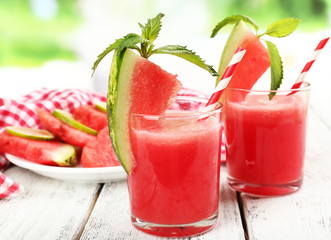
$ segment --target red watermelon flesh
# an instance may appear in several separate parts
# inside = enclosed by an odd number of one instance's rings
[[[73,146],[56,141],[47,141],[33,140],[8,134],[7,132],[0,133],[0,152],[8,153],[25,159],[34,162],[45,165],[62,166],[72,166],[76,164],[77,160],[75,150]]]
[[[83,147],[90,141],[94,140],[96,137],[76,129],[66,124],[59,120],[50,113],[42,109],[38,108],[37,107],[36,111],[45,128],[51,132],[58,138],[65,142],[73,145],[79,147]]]
[[[232,57],[236,50],[239,46],[247,50],[241,61],[238,65],[235,72],[232,77],[227,87],[230,88],[251,89],[257,81],[266,71],[269,68],[270,64],[269,56],[267,48],[263,45],[259,38],[251,31],[243,21],[240,21],[234,28],[231,33],[224,48],[221,59],[218,73],[220,74],[218,81],[225,71]]]
[[[103,129],[108,126],[107,119],[107,114],[103,112],[98,110],[96,107],[89,105],[82,105],[74,110],[73,116],[76,120],[89,127],[93,129],[98,131]]]
[[[175,100],[178,92],[181,88],[181,83],[177,80],[177,76],[167,72],[157,65],[145,58],[138,56],[136,61],[132,75],[130,96],[132,101],[130,112],[132,113],[147,114],[155,115],[153,114],[164,114],[166,110],[170,107]]]
[[[99,131],[96,139],[88,143],[82,150],[81,163],[83,167],[105,167],[120,166],[120,164],[116,156],[112,147],[111,142],[109,135],[108,127],[107,127]]]
[[[239,64],[231,80],[228,85],[229,88],[251,89],[256,82],[264,73],[268,69],[270,65],[268,51],[263,45],[257,37],[251,32],[242,40],[244,41],[239,45],[247,51]]]

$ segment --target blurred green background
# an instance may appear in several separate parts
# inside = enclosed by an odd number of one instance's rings
[[[75,54],[66,44],[65,40],[69,32],[76,28],[80,24],[81,20],[80,14],[77,8],[77,0],[42,1],[20,0],[0,0],[0,66],[14,65],[17,66],[33,66],[40,65],[46,61],[53,59],[57,59],[76,60]]]
[[[0,66],[21,66],[25,67],[40,66],[50,60],[58,59],[74,61],[80,57],[71,38],[74,32],[86,23],[84,11],[92,10],[92,14],[101,14],[93,10],[93,5],[101,2],[77,0],[0,0]],[[248,15],[254,19],[262,28],[268,24],[281,18],[290,16],[302,19],[300,24],[299,31],[310,32],[328,28],[330,15],[330,0],[222,0],[197,0],[177,2],[169,0],[167,4],[184,9],[189,7],[193,4],[197,4],[207,10],[207,15],[204,19],[204,34],[208,35],[215,24],[226,16],[237,13]],[[163,11],[161,7],[165,5],[156,0],[133,0],[113,1],[109,0],[106,6],[117,12],[130,18],[133,23],[137,22],[136,16],[143,21],[148,17],[153,17],[155,13]]]

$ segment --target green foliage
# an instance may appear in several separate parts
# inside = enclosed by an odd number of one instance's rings
[[[261,28],[267,27],[267,23],[273,22],[280,18],[293,17],[301,19],[300,29],[306,31],[315,31],[328,27],[328,4],[331,4],[329,0],[253,0],[205,0],[209,9],[211,18],[211,27],[214,26],[215,22],[218,22],[226,16],[234,14],[240,14],[249,16],[259,23]]]
[[[0,0],[0,30],[1,34],[0,43],[0,66],[16,65],[17,66],[38,66],[48,60],[55,59],[76,60],[74,52],[65,44],[64,37],[77,26],[80,21],[79,13],[75,9],[76,0],[58,0],[58,11],[55,17],[47,20],[38,18],[34,15],[31,9],[30,1],[26,0]]]

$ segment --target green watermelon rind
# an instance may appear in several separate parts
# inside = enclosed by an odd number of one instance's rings
[[[218,71],[219,75],[216,81],[216,86],[223,75],[225,71],[231,60],[231,59],[235,52],[237,48],[241,45],[244,40],[244,36],[250,31],[246,24],[241,20],[235,25],[230,34],[228,38],[221,56],[221,58]]]
[[[97,131],[91,128],[90,128],[83,124],[75,120],[71,114],[67,112],[60,109],[55,109],[53,112],[53,116],[60,120],[61,121],[69,125],[74,128],[84,132],[95,136],[97,135]]]
[[[67,144],[63,144],[60,148],[52,153],[52,160],[60,166],[64,167],[65,166],[73,166],[77,164],[77,159],[76,152],[75,148],[71,145]]]
[[[24,127],[16,126],[9,126],[7,127],[6,128],[7,132],[12,135],[29,139],[36,140],[45,141],[49,140],[53,140],[55,137],[52,133],[46,130],[36,129]]]
[[[112,61],[107,98],[107,109],[109,133],[116,156],[126,172],[130,175],[131,171],[134,166],[134,161],[130,143],[130,138],[128,130],[129,117],[129,113],[131,98],[128,89],[130,89],[130,81],[138,55],[127,49],[120,51],[115,51]]]
[[[107,111],[106,102],[100,101],[101,102],[96,102],[95,105],[96,108],[101,111],[106,113]]]

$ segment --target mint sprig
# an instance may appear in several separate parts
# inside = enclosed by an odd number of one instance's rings
[[[243,21],[253,26],[257,33],[258,29],[258,27],[254,20],[247,16],[243,15],[232,15],[232,16],[224,18],[223,20],[216,25],[212,31],[211,38],[215,37],[219,30],[223,28],[225,26],[231,24],[236,24],[240,21]]]
[[[276,46],[271,42],[269,41],[265,41],[267,46],[269,55],[271,72],[271,85],[270,90],[277,90],[280,86],[282,82],[283,76],[283,68],[282,61]],[[270,100],[275,96],[276,92],[271,92],[269,95],[269,100]]]
[[[293,18],[287,18],[281,19],[269,25],[265,32],[265,33],[257,35],[258,39],[259,38],[264,35],[268,35],[272,37],[275,37],[280,38],[285,37],[289,35],[295,30],[301,20]]]
[[[280,86],[282,82],[283,76],[283,64],[278,50],[275,44],[271,42],[261,38],[262,36],[267,35],[271,37],[281,38],[289,35],[296,29],[298,25],[301,20],[294,18],[287,18],[281,19],[269,25],[264,33],[260,34],[257,34],[259,29],[256,23],[250,18],[246,16],[242,15],[234,15],[224,19],[216,25],[212,32],[211,37],[214,37],[220,29],[229,24],[236,24],[240,21],[243,21],[253,26],[256,31],[256,36],[262,40],[266,42],[267,47],[269,56],[271,72],[271,83],[270,90],[277,90]],[[270,101],[276,93],[269,94]]]
[[[148,19],[146,25],[139,24],[142,31],[140,35],[133,33],[128,34],[122,38],[118,39],[102,52],[94,63],[92,69],[92,77],[98,65],[106,55],[115,50],[115,54],[121,55],[126,48],[133,49],[138,51],[142,57],[147,58],[154,54],[170,54],[179,57],[188,61],[206,70],[213,76],[218,76],[219,74],[215,71],[211,65],[207,65],[203,59],[194,52],[188,49],[184,46],[176,45],[168,45],[154,49],[154,42],[157,38],[162,26],[161,19],[165,15],[161,13],[152,19]]]

